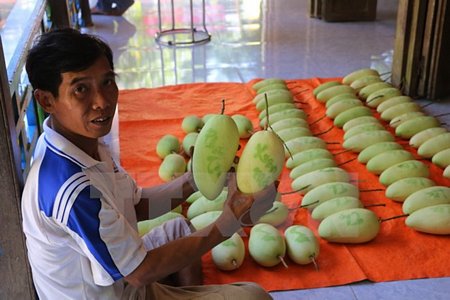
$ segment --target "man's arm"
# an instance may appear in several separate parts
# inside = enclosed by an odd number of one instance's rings
[[[184,174],[169,182],[157,186],[151,187],[143,188],[140,202],[135,207],[137,217],[138,221],[154,218],[168,212],[184,202],[192,193],[196,191],[196,186],[191,172],[187,172]]]
[[[276,194],[276,184],[271,186],[260,192],[253,195],[243,194],[237,191],[235,174],[232,172],[228,187],[228,196],[222,213],[217,221],[204,229],[197,231],[191,235],[177,240],[172,241],[160,247],[149,251],[141,265],[125,278],[132,285],[138,287],[157,281],[184,268],[194,261],[198,259],[219,243],[225,240],[241,228],[241,218],[244,224],[249,224],[254,223],[267,211],[272,207]]]

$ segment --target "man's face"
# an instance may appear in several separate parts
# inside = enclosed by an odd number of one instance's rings
[[[62,82],[59,88],[59,95],[53,104],[50,112],[52,116],[52,128],[76,144],[78,140],[82,142],[86,139],[96,139],[109,133],[111,128],[118,97],[118,88],[115,81],[115,75],[105,57],[100,57],[92,66],[85,70],[78,72],[72,72],[62,73]]]

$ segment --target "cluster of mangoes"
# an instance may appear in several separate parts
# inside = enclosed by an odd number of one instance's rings
[[[312,217],[319,221],[324,220],[330,215],[346,209],[354,208],[353,215],[361,216],[362,222],[341,223],[339,233],[334,229],[336,224],[330,219],[322,223],[319,229],[319,235],[327,240],[337,242],[356,243],[365,242],[375,237],[379,227],[378,218],[369,210],[365,209],[363,204],[359,199],[359,192],[356,186],[350,184],[351,178],[347,171],[337,166],[332,154],[327,148],[327,143],[318,137],[313,135],[309,128],[306,113],[295,105],[295,100],[284,84],[278,82],[274,84],[277,79],[267,79],[256,83],[265,90],[252,100],[256,105],[257,110],[261,111],[260,119],[264,121],[266,105],[263,101],[267,98],[269,116],[268,121],[259,123],[263,127],[269,123],[271,130],[275,131],[285,143],[287,161],[286,166],[290,171],[291,185],[292,189],[303,195],[302,206],[309,208],[312,212]],[[327,113],[334,116],[346,109],[342,102],[333,106]],[[343,92],[354,91],[349,86],[337,87]],[[277,116],[285,114],[285,118],[278,119]],[[339,219],[344,218],[344,214],[339,214]],[[276,112],[275,118],[269,112]],[[338,84],[333,82],[330,86]]]
[[[201,118],[195,115],[189,115],[184,117],[182,121],[181,127],[185,135],[181,142],[174,134],[166,134],[159,139],[156,148],[156,153],[162,160],[159,170],[159,175],[161,179],[167,182],[183,174],[186,170],[190,170],[191,166],[190,162],[192,153],[191,152],[198,137],[200,131],[209,119],[215,116],[215,114],[208,114],[201,117]],[[251,120],[246,116],[239,114],[235,114],[231,116],[231,118],[237,126],[239,138],[244,139],[250,137],[254,130]]]
[[[387,83],[381,81],[377,72],[371,69],[362,69],[351,73],[344,77],[341,83],[335,81],[322,84],[315,90],[317,100],[324,103],[327,107],[327,114],[330,118],[334,118],[334,124],[345,131],[343,147],[357,153],[359,162],[366,164],[368,171],[378,175],[381,183],[387,187],[386,196],[394,200],[403,202],[403,211],[410,216],[406,220],[407,225],[420,231],[438,234],[450,234],[450,215],[445,205],[450,205],[450,198],[448,194],[448,188],[444,186],[438,186],[429,178],[429,171],[426,164],[414,158],[411,152],[404,150],[402,146],[395,142],[395,138],[378,119],[373,116],[371,108],[377,110],[382,120],[389,121],[389,125],[395,128],[395,135],[404,139],[411,138],[410,145],[418,145],[418,154],[429,159],[439,153],[433,161],[442,167],[448,167],[446,152],[450,147],[450,135],[445,128],[440,127],[439,120],[425,114],[420,106],[409,97],[401,95],[401,91]],[[438,209],[433,221],[419,223],[417,215],[429,214],[429,210],[420,213],[420,208],[444,204],[444,208]],[[356,85],[359,90],[352,88]],[[337,107],[340,109],[335,113]]]

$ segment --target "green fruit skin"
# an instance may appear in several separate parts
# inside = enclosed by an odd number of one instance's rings
[[[378,234],[380,227],[380,223],[378,217],[370,210],[363,208],[352,208],[337,212],[325,218],[320,224],[318,230],[319,236],[330,242],[341,243],[364,243],[373,240]]]
[[[445,149],[450,148],[450,132],[446,132],[431,138],[426,141],[418,148],[417,153],[421,156],[426,158],[430,158],[439,152]]]
[[[232,116],[232,118],[235,122],[237,126],[239,134],[239,137],[243,139],[250,137],[252,133],[254,130],[253,125],[249,118],[243,115],[242,115],[237,114]]]
[[[323,159],[327,158],[329,159],[333,159],[333,154],[326,149],[322,149],[318,148],[319,149],[311,149],[300,152],[295,154],[291,157],[289,157],[285,164],[288,169],[292,169],[311,160],[318,159]]]
[[[226,181],[227,173],[232,165],[239,146],[239,134],[237,126],[231,117],[224,115],[215,115],[205,125],[200,132],[196,140],[195,149],[193,156],[192,169],[194,180],[200,192],[207,198],[211,200],[216,198],[222,191]]]
[[[160,166],[158,171],[159,177],[163,180],[167,182],[172,180],[175,178],[180,176],[186,172],[186,162],[183,156],[180,155],[175,153],[174,153],[167,155],[162,162]]]
[[[284,148],[281,141],[273,132],[267,131],[259,131],[251,136],[244,149],[238,163],[236,171],[236,176],[238,189],[244,193],[255,193],[260,191],[274,182],[279,177],[284,165]]]
[[[450,235],[450,204],[441,204],[439,205],[429,206],[415,211],[411,215],[406,218],[405,223],[407,226],[421,232],[433,234],[444,235]]]
[[[409,112],[417,112],[421,111],[421,107],[416,103],[415,102],[412,102],[408,103],[400,103],[391,107],[387,109],[380,115],[381,119],[385,120],[386,121],[390,121],[396,117]]]
[[[380,130],[384,130],[385,129],[383,125],[380,123],[365,123],[351,128],[347,131],[345,133],[343,138],[346,140],[353,136],[363,132]]]
[[[241,266],[244,260],[245,256],[245,245],[241,237],[238,233],[234,233],[230,238],[224,241],[211,249],[211,253],[212,259],[215,265],[220,269],[225,271],[229,271],[237,269]]]
[[[253,84],[252,88],[256,91],[266,86],[273,84],[285,84],[285,82],[283,79],[279,78],[267,78],[259,81],[254,84]]]
[[[435,128],[440,126],[440,121],[434,117],[428,116],[422,116],[405,122],[398,126],[395,130],[395,134],[400,137],[404,139],[409,139],[416,134],[424,130],[431,128]]]
[[[301,137],[290,140],[286,142],[284,146],[285,148],[285,158],[289,157],[291,153],[293,155],[294,155],[303,151],[311,149],[327,149],[327,145],[325,141],[324,140],[317,137],[311,136],[307,136],[305,137]]]
[[[376,82],[378,83],[373,83],[363,88],[358,92],[358,96],[362,99],[365,100],[373,93],[377,91],[385,88],[392,87],[392,85],[388,83],[384,82]]]
[[[185,217],[181,214],[176,212],[171,211],[171,212],[166,213],[156,218],[148,220],[139,221],[137,224],[139,236],[143,237],[142,236],[149,232],[154,228],[161,225],[167,221],[180,217],[180,218],[184,218]]]
[[[287,219],[289,214],[289,210],[285,204],[279,201],[274,201],[272,208],[265,214],[259,219],[257,223],[262,223],[269,224],[273,226],[278,226],[284,223]]]
[[[358,99],[343,99],[343,100],[336,103],[328,107],[326,111],[326,115],[330,118],[334,119],[337,115],[347,110],[356,107],[361,106],[364,104]]]
[[[218,218],[222,213],[222,211],[208,211],[191,219],[190,221],[193,226],[196,230],[200,230],[208,226],[217,220]]]
[[[285,119],[278,121],[270,126],[268,130],[276,132],[278,132],[284,129],[288,128],[301,127],[307,129],[309,128],[309,125],[306,120],[299,118],[294,118],[296,117],[292,118]]]
[[[418,111],[414,111],[412,112],[408,112],[397,116],[390,121],[389,124],[392,128],[396,128],[397,127],[403,123],[409,120],[420,116],[424,116],[425,114],[424,112]]]
[[[332,214],[346,209],[355,208],[362,208],[363,206],[362,202],[358,198],[347,196],[339,197],[331,199],[320,204],[312,211],[311,217],[316,220],[320,221]]]
[[[280,104],[276,104],[269,106],[269,108],[267,110],[265,109],[260,112],[258,118],[260,120],[265,119],[268,111],[269,115],[269,116],[273,114],[274,113],[288,109],[297,108],[295,104],[293,103],[278,103]]]
[[[385,130],[377,130],[375,131],[369,131],[360,133],[355,135],[344,141],[343,146],[346,150],[347,149],[351,150],[355,152],[360,152],[366,148],[374,144],[382,142],[393,142],[395,139],[393,135],[389,131]]]
[[[337,103],[342,101],[353,100],[359,100],[357,96],[353,93],[343,93],[345,94],[340,94],[333,97],[325,103],[325,106],[327,109],[333,105]]]
[[[179,151],[180,145],[180,143],[177,137],[173,135],[167,134],[169,135],[164,135],[158,142],[156,148],[156,152],[158,156],[162,159],[163,159],[168,155],[175,152],[175,153]]]
[[[257,94],[260,94],[271,90],[282,89],[289,90],[284,82],[282,83],[275,83],[269,84],[257,90]]]
[[[377,108],[377,112],[382,113],[389,108],[398,104],[402,103],[406,103],[413,102],[413,100],[411,97],[407,96],[397,96],[387,100],[380,104]]]
[[[408,196],[403,203],[402,209],[405,214],[410,214],[419,209],[429,206],[440,204],[450,204],[450,188],[443,186],[434,186],[426,188],[417,191]]]
[[[267,267],[272,267],[279,264],[281,262],[280,257],[284,257],[286,252],[286,246],[284,238],[278,230],[274,226],[267,224],[261,223],[253,226],[250,232],[250,235],[248,243],[248,249],[251,256],[256,262],[262,266]]]
[[[352,72],[343,77],[342,82],[343,84],[350,85],[355,81],[361,78],[363,78],[370,75],[379,77],[379,73],[375,69],[367,68],[361,68],[363,69],[359,69]]]
[[[278,136],[280,137],[282,141],[286,142],[294,139],[300,137],[308,136],[312,136],[313,135],[311,131],[307,128],[301,127],[291,127],[293,128],[289,128],[283,129],[277,132]]]
[[[349,86],[343,85],[337,85],[339,86],[335,86],[329,87],[318,93],[316,99],[320,102],[325,103],[333,97],[337,95],[347,93],[351,93],[355,94],[356,93],[354,89]]]
[[[372,115],[372,111],[368,107],[364,106],[357,106],[355,107],[354,107],[344,111],[336,116],[334,120],[334,125],[340,128],[342,128],[345,124],[347,122],[355,118],[363,116],[370,116]]]
[[[196,132],[197,132],[203,127],[204,123],[202,119],[196,116],[192,115],[191,116],[187,116],[183,119],[181,127],[182,127],[182,129],[185,133]]]
[[[448,166],[444,169],[443,174],[443,176],[447,178],[450,178],[450,166]]]
[[[297,264],[303,265],[311,263],[313,260],[317,258],[320,252],[320,246],[318,241],[313,232],[307,227],[300,225],[293,225],[285,229],[285,238],[288,257]]]
[[[184,138],[182,142],[182,146],[185,154],[189,156],[191,155],[191,151],[190,153],[191,147],[195,147],[195,143],[198,136],[198,133],[196,132],[189,132]]]
[[[342,85],[339,81],[329,81],[324,83],[323,83],[318,86],[315,89],[314,87],[313,94],[316,98],[317,96],[317,94],[329,87],[335,86]]]
[[[190,219],[209,211],[217,211],[222,210],[227,197],[228,192],[224,189],[218,196],[218,197],[212,200],[206,198],[206,197],[202,196],[200,197],[189,206],[187,213],[187,218]]]
[[[367,106],[375,108],[383,102],[389,99],[398,96],[402,96],[401,91],[394,87],[390,87],[388,88],[382,89],[370,94],[366,101]]]
[[[298,166],[291,170],[290,175],[289,173],[290,178],[295,179],[310,172],[329,167],[337,167],[337,166],[336,162],[332,159],[330,159],[326,158],[322,159],[318,158],[320,159],[314,159],[304,163],[304,164]]]
[[[432,160],[433,163],[438,166],[444,169],[448,166],[450,165],[450,148],[449,148],[442,150],[433,155]]]
[[[401,145],[395,142],[379,142],[381,143],[376,143],[370,146],[369,146],[360,152],[358,156],[358,161],[362,163],[366,163],[371,159],[377,155],[386,151],[395,150],[399,150],[403,149]]]
[[[186,199],[186,202],[189,204],[191,204],[200,198],[202,195],[200,191],[197,191],[193,193]]]
[[[412,177],[408,178],[405,178],[398,180],[387,187],[385,193],[386,197],[392,200],[399,202],[404,202],[407,197],[417,191],[428,187],[435,186],[435,182],[429,178],[423,177]]]
[[[379,154],[370,159],[367,163],[366,167],[368,171],[374,174],[378,175],[391,166],[398,163],[405,161],[414,159],[414,157],[409,151],[403,150],[389,150]]]
[[[345,123],[342,128],[345,132],[349,131],[352,128],[363,124],[370,123],[379,123],[379,120],[373,116],[371,115],[367,115],[369,116],[363,116],[352,119]]]
[[[417,133],[413,136],[411,138],[409,142],[409,143],[412,147],[417,148],[421,146],[424,142],[433,137],[441,134],[447,132],[447,129],[443,127],[436,127],[432,128],[426,129]]]
[[[292,191],[297,191],[302,195],[306,194],[314,188],[322,184],[333,182],[349,182],[350,178],[349,174],[344,170],[340,168],[336,167],[330,167],[328,168],[320,169],[306,174],[296,178],[291,184]]]
[[[397,181],[404,178],[415,177],[429,177],[429,171],[427,165],[419,161],[415,160],[409,160],[397,164],[390,167],[381,173],[379,177],[379,181],[385,186],[388,186]]]
[[[367,75],[365,76],[360,78],[352,82],[350,85],[356,92],[358,92],[363,88],[371,83],[382,82],[382,79],[377,75]]]
[[[307,115],[304,111],[297,108],[291,108],[293,109],[288,109],[277,112],[271,115],[269,115],[269,125],[278,122],[278,121],[290,118],[298,118],[305,119],[306,121]],[[261,128],[265,128],[268,123],[267,122],[267,118],[265,118],[261,120],[259,124]]]
[[[320,185],[313,189],[304,196],[302,200],[301,205],[311,210],[316,208],[320,204],[337,197],[350,197],[359,198],[359,192],[358,188],[354,185],[346,182],[331,182]]]
[[[267,103],[269,107],[276,104],[283,103],[293,103],[293,96],[291,92],[288,90],[281,89],[277,90],[273,90],[260,94],[259,94],[253,99],[253,103],[255,103],[256,107],[256,109],[260,112],[265,109],[266,109],[266,95],[267,97]]]

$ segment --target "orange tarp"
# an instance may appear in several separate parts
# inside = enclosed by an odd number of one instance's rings
[[[379,234],[374,240],[364,244],[351,245],[336,244],[320,239],[320,254],[317,261],[320,268],[317,272],[312,264],[300,266],[287,259],[288,269],[281,264],[275,267],[269,268],[258,266],[247,253],[243,265],[237,270],[230,272],[219,271],[214,265],[209,254],[203,257],[205,284],[227,283],[238,281],[253,281],[259,283],[268,291],[310,288],[340,285],[367,279],[375,282],[407,279],[450,276],[450,237],[419,233],[405,226],[404,218],[382,222]],[[258,129],[258,113],[252,100],[256,93],[250,88],[256,79],[245,84],[239,83],[196,83],[150,89],[127,90],[121,91],[119,101],[119,122],[121,161],[124,168],[143,186],[153,185],[163,183],[158,176],[158,169],[161,162],[155,151],[158,140],[165,134],[172,134],[178,137],[181,142],[185,134],[181,128],[182,119],[188,115],[202,116],[209,113],[219,113],[222,108],[222,98],[226,101],[225,114],[242,114],[253,120],[254,127]],[[342,152],[343,130],[333,126],[333,121],[325,117],[325,107],[313,97],[312,90],[321,83],[332,79],[313,78],[311,79],[287,80],[288,87],[295,96],[298,107],[308,113],[308,119],[312,132],[329,143],[328,148],[333,153],[338,164],[348,162],[340,166],[349,172],[361,191],[361,199],[364,204],[386,203],[386,206],[370,207],[381,219],[402,214],[401,204],[386,198],[376,175],[368,172],[363,164],[356,161],[357,153]],[[308,226],[317,234],[318,222],[310,218],[310,213],[305,209],[292,210],[287,222],[279,227],[280,231],[293,224]],[[425,160],[421,160],[429,165],[430,177],[439,185],[450,186],[450,180],[443,178],[443,170]],[[282,174],[279,188],[281,192],[291,191],[289,173],[286,168]],[[297,194],[284,195],[282,200],[290,207],[296,207],[301,201],[301,196]],[[406,149],[410,151],[420,160],[415,149],[409,147],[408,141],[396,139]],[[374,109],[374,116],[379,116]],[[379,190],[370,192],[364,190]]]

